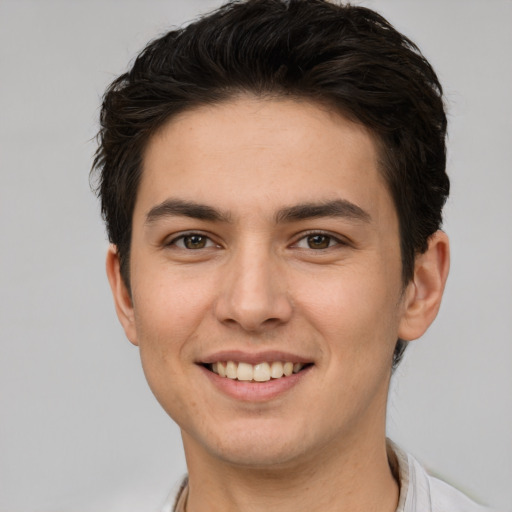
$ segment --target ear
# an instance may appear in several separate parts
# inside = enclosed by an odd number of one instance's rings
[[[112,292],[118,318],[122,326],[129,341],[135,345],[138,345],[136,333],[134,311],[130,293],[127,288],[121,275],[119,257],[116,246],[111,244],[107,253],[106,262],[106,271]]]
[[[427,252],[416,256],[414,274],[413,278],[406,288],[401,321],[399,327],[398,337],[407,341],[419,338],[427,329],[436,317],[440,306],[443,293],[449,270],[450,258],[448,235],[439,230],[430,237]]]

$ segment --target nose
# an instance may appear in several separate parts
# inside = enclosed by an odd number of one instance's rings
[[[217,301],[215,307],[216,318],[225,325],[238,326],[248,332],[263,332],[284,324],[290,320],[293,310],[292,303],[288,294],[284,269],[279,265],[278,256],[272,254],[269,249],[259,248],[252,246],[236,252],[230,260],[224,271]]]

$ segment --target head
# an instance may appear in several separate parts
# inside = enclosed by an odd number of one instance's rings
[[[231,3],[185,28],[171,32],[152,43],[136,58],[131,70],[114,81],[105,95],[101,116],[100,146],[95,159],[103,212],[112,246],[106,262],[119,317],[129,339],[139,346],[146,377],[157,398],[182,429],[187,453],[204,451],[240,464],[272,464],[331,450],[333,442],[353,448],[384,435],[386,401],[392,362],[398,363],[406,341],[420,336],[436,315],[447,273],[448,251],[445,236],[438,231],[449,184],[445,171],[445,119],[439,83],[433,70],[414,45],[371,10],[319,1],[262,0]],[[270,364],[299,363],[297,376],[269,378]],[[232,379],[219,377],[224,362],[240,362]],[[239,383],[262,370],[265,383]]]
[[[341,6],[322,0],[259,0],[230,3],[184,28],[172,31],[150,43],[136,59],[131,69],[113,82],[105,94],[101,117],[100,143],[93,166],[99,173],[98,191],[110,241],[117,247],[124,282],[130,288],[130,253],[133,212],[141,176],[144,152],[149,140],[168,121],[182,112],[202,106],[220,104],[244,94],[250,94],[260,98],[293,98],[312,101],[363,125],[371,132],[379,150],[379,167],[393,199],[399,222],[403,286],[412,278],[416,256],[426,250],[429,238],[441,225],[442,209],[449,191],[449,181],[445,171],[445,143],[446,125],[441,86],[434,71],[415,45],[376,13],[363,7]],[[406,344],[398,340],[393,363],[398,364]]]

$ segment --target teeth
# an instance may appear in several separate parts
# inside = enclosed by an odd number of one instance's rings
[[[211,365],[211,370],[215,373],[222,377],[226,377],[230,379],[242,381],[248,381],[265,382],[274,379],[289,376],[300,371],[305,365],[300,363],[273,361],[272,363],[264,362],[254,365],[242,362],[226,361],[228,362],[216,362]]]
[[[269,364],[265,362],[262,363],[254,366],[253,377],[254,381],[260,382],[269,381],[271,377]]]
[[[303,368],[303,364],[299,363],[295,363],[293,366],[293,373],[297,373]]]
[[[270,373],[272,378],[279,378],[283,376],[284,375],[283,364],[280,362],[273,362],[270,369]]]
[[[228,361],[226,364],[226,377],[232,379],[236,379],[237,377],[237,364],[232,361]]]
[[[251,364],[243,363],[239,363],[238,366],[237,371],[237,375],[236,375],[238,380],[246,381],[250,381],[253,380],[253,373],[254,375],[253,367]]]
[[[217,372],[212,366],[212,370],[216,373],[217,373],[222,377],[226,377],[226,366],[224,363],[220,362],[218,362],[217,365]]]

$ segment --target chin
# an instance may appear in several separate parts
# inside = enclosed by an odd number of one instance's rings
[[[222,460],[226,463],[247,468],[262,469],[276,469],[276,466],[285,466],[306,456],[306,444],[304,438],[304,433],[295,428],[289,429],[282,425],[277,426],[274,421],[267,425],[261,425],[261,422],[255,422],[260,424],[252,425],[248,424],[234,426],[221,432],[210,432],[205,435],[199,436],[202,447],[215,459]],[[189,443],[185,442],[185,451]]]
[[[223,447],[217,448],[219,452],[212,454],[216,457],[229,464],[241,467],[264,470],[281,468],[300,460],[303,453],[299,453],[298,450],[291,451],[288,446],[284,448],[283,443],[267,443],[263,446],[261,443],[255,444],[235,443],[228,447]]]

